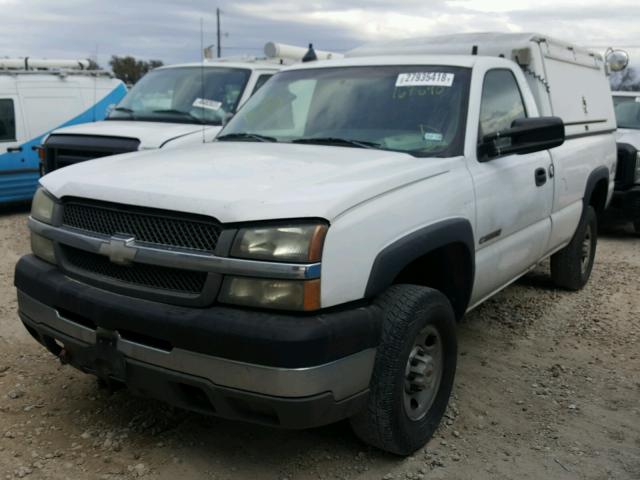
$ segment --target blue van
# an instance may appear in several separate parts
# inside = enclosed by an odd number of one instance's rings
[[[39,146],[50,131],[60,127],[104,119],[111,107],[119,102],[126,93],[126,86],[108,72],[95,70],[86,70],[89,61],[10,59],[0,59],[0,204],[30,200],[36,189],[40,173]]]

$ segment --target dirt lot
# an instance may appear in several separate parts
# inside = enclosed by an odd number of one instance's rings
[[[282,431],[191,414],[122,391],[112,394],[98,388],[96,380],[60,365],[24,331],[17,318],[13,274],[14,262],[29,249],[24,212],[0,212],[0,478],[103,479],[153,478],[163,479],[464,479],[640,479],[640,239],[621,229],[609,231],[601,238],[592,279],[586,290],[576,294],[552,290],[542,267],[470,314],[459,330],[461,354],[453,400],[444,425],[430,444],[410,458],[400,459],[366,447],[353,436],[345,423],[308,431]]]

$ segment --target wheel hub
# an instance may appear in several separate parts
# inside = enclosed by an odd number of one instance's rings
[[[434,401],[439,388],[443,366],[443,350],[440,336],[434,326],[428,326],[417,336],[408,358],[405,371],[404,405],[407,416],[412,420],[419,420],[426,415]]]

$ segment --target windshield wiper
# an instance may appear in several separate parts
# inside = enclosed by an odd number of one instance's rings
[[[235,133],[231,133],[219,136],[215,139],[219,141],[236,140],[244,140],[266,142],[277,142],[277,139],[275,137],[267,136],[259,134],[247,132],[239,132]]]
[[[184,116],[190,118],[199,122],[202,120],[198,118],[191,114],[191,113],[175,109],[161,109],[159,110],[153,110],[152,113],[163,114],[168,114],[179,115]]]
[[[190,120],[194,123],[210,125],[218,126],[222,124],[222,120],[209,120],[202,118],[202,119],[195,116],[189,112],[187,112],[175,109],[161,109],[159,110],[154,110],[150,113],[158,114],[179,115],[186,118]]]
[[[303,138],[292,140],[291,143],[312,144],[331,145],[346,146],[350,146],[359,148],[378,149],[382,148],[382,144],[368,141],[342,138],[336,137],[310,137],[308,138]]]
[[[116,107],[112,110],[115,111],[122,112],[132,114],[134,113],[134,110],[131,109],[126,107]]]

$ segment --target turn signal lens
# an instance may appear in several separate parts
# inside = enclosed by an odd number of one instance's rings
[[[31,232],[31,248],[33,253],[38,257],[52,264],[56,264],[56,260],[54,246],[53,242],[47,238],[44,237],[33,232]]]
[[[320,280],[300,281],[269,279],[263,279],[243,277],[227,277],[223,284],[220,295],[219,300],[224,303],[263,308],[303,311],[312,311],[320,308]]]

